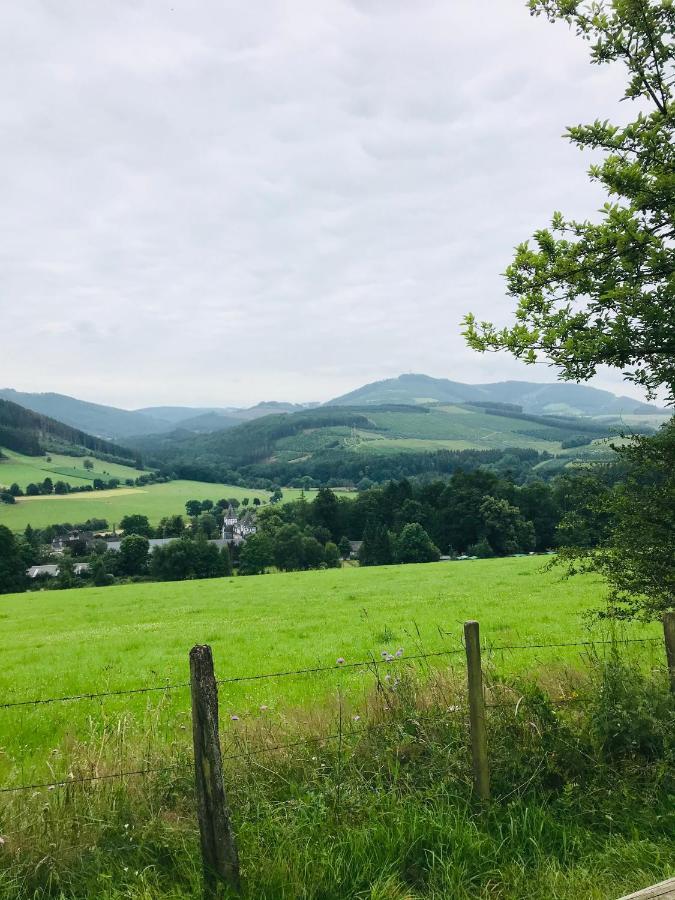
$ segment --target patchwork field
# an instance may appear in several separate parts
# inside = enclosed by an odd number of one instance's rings
[[[61,480],[71,485],[78,486],[92,483],[95,478],[109,479],[115,477],[121,480],[138,477],[143,472],[137,469],[100,460],[92,456],[88,457],[93,462],[93,469],[89,470],[85,469],[82,464],[85,457],[76,457],[55,453],[40,457],[25,456],[0,447],[6,459],[0,459],[0,485],[6,487],[16,482],[23,490],[30,483],[39,483],[49,476],[54,482]]]
[[[219,678],[333,665],[340,656],[348,662],[381,657],[382,651],[403,647],[406,655],[447,650],[461,651],[433,661],[440,665],[462,664],[460,636],[464,619],[479,619],[484,642],[493,646],[585,640],[589,634],[584,612],[602,603],[603,585],[593,576],[561,581],[557,575],[544,571],[542,557],[517,558],[362,569],[357,568],[175,583],[156,583],[0,596],[4,661],[0,674],[0,704],[23,699],[69,695],[186,682],[189,650],[196,643],[212,644]],[[130,714],[126,731],[143,728],[152,711],[167,741],[176,740],[178,727],[188,722],[189,696],[186,687],[167,693],[134,695],[0,710],[0,781],[17,780],[21,769],[43,775],[48,751],[51,767],[64,766],[63,741],[92,740],[121,715]],[[334,696],[337,688],[356,696],[374,682],[372,673],[359,669],[335,669],[330,672],[227,685],[220,691],[225,724],[235,713],[243,723],[257,715],[260,703],[277,712]],[[495,652],[494,660],[501,672],[531,670],[545,665],[551,678],[558,668],[580,664],[580,648]],[[635,626],[630,634],[655,636],[660,630]]]
[[[162,517],[184,512],[185,501],[192,499],[249,498],[259,497],[263,502],[269,499],[269,492],[222,484],[178,480],[171,482],[140,487],[120,487],[114,490],[50,496],[19,497],[14,505],[0,504],[0,523],[15,531],[23,530],[28,524],[37,528],[63,522],[82,522],[93,517],[106,519],[111,526],[127,514],[139,513],[147,516],[152,524],[157,524]],[[31,482],[41,481],[48,477],[55,481],[60,478],[71,483],[91,483],[95,477],[138,477],[139,471],[95,460],[93,473],[73,465],[73,458],[51,454],[51,464],[44,458],[34,459],[12,454],[10,462],[0,462],[0,482],[9,484],[15,481],[22,487]],[[284,500],[297,499],[302,491],[296,489],[285,489]],[[312,499],[313,492],[304,492],[308,499]]]

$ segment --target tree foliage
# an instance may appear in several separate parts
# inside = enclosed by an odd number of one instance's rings
[[[553,214],[551,226],[535,232],[533,243],[521,243],[506,274],[509,295],[517,300],[514,325],[500,329],[469,314],[465,319],[468,344],[479,351],[504,350],[531,364],[544,356],[558,368],[563,379],[588,380],[601,364],[615,367],[653,396],[662,387],[672,402],[675,390],[675,142],[674,137],[675,7],[670,0],[616,0],[587,3],[576,0],[529,0],[531,13],[566,22],[590,45],[593,64],[620,63],[628,75],[623,99],[636,102],[639,112],[629,124],[620,127],[601,120],[568,128],[567,136],[577,147],[604,154],[602,161],[589,167],[590,179],[603,187],[609,196],[597,221],[566,219],[560,211]]]
[[[608,614],[616,618],[634,618],[655,619],[675,605],[675,419],[671,419],[654,438],[639,437],[630,443],[617,448],[623,467],[622,476],[611,491],[592,492],[587,497],[587,510],[610,522],[607,534],[595,550],[585,546],[567,546],[560,554],[570,573],[577,571],[600,571],[605,577],[610,587]]]

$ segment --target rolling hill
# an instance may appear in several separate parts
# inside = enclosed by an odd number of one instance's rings
[[[539,415],[591,416],[663,415],[664,411],[655,406],[627,397],[618,397],[610,392],[574,383],[537,383],[521,381],[508,381],[489,384],[470,385],[420,374],[406,374],[390,379],[374,382],[330,401],[330,406],[379,405],[386,403],[398,403],[418,405],[428,405],[432,403],[447,403],[456,404],[481,402],[513,404],[521,407],[524,412]]]
[[[61,451],[78,453],[82,455],[89,453],[103,455],[125,461],[133,461],[135,456],[134,452],[104,439],[93,436],[47,416],[36,413],[8,400],[0,399],[0,448],[5,448],[29,456],[41,456],[47,451]]]
[[[564,454],[607,438],[611,432],[605,424],[590,419],[538,416],[521,412],[519,407],[495,404],[480,406],[465,403],[430,406],[394,404],[350,406],[329,406],[288,414],[269,415],[231,428],[203,435],[181,431],[136,441],[136,445],[152,463],[180,477],[206,480],[259,479],[286,484],[300,484],[304,478],[321,483],[356,483],[365,477],[378,481],[426,471],[450,471],[458,464],[494,463],[506,456],[528,458],[531,466],[555,454]]]
[[[161,420],[153,416],[142,413],[94,403],[55,393],[25,393],[6,388],[0,390],[0,398],[32,411],[59,421],[84,432],[108,440],[123,440],[133,435],[156,433],[170,431],[176,426],[173,422]]]
[[[617,397],[609,392],[582,385],[566,383],[543,384],[531,382],[511,381],[480,385],[473,385],[417,374],[410,374],[370,384],[330,401],[322,406],[374,407],[389,404],[419,405],[424,406],[444,404],[505,404],[519,407],[515,411],[538,415],[603,417],[609,424],[623,419],[629,424],[649,422],[667,416],[666,411],[628,397]],[[220,431],[268,415],[297,413],[317,408],[322,405],[315,403],[301,404],[267,401],[248,408],[229,406],[218,407],[152,406],[130,410],[94,403],[55,393],[25,393],[6,388],[0,390],[0,397],[100,438],[124,442],[128,439],[149,435],[167,435],[177,430],[199,433]]]
[[[236,426],[242,422],[275,413],[295,412],[317,404],[308,405],[278,402],[263,402],[249,408],[215,407],[160,406],[129,410],[95,403],[56,393],[25,393],[8,388],[0,389],[0,398],[9,401],[34,412],[50,417],[89,434],[108,440],[121,441],[137,436],[169,433],[177,428],[197,432],[208,432]]]

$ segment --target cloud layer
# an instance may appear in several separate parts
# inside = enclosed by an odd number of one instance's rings
[[[21,389],[54,390],[131,407],[163,402],[234,405],[265,399],[323,400],[366,382],[412,370],[469,382],[516,378],[554,380],[547,367],[526,368],[505,357],[480,357],[465,348],[458,325],[467,310],[506,322],[511,308],[501,276],[514,247],[559,208],[577,216],[592,215],[602,201],[584,174],[590,161],[560,138],[566,124],[618,115],[622,73],[589,66],[586,46],[565,28],[530,18],[521,0],[416,0],[117,0],[113,5],[71,0],[26,0],[2,6],[0,36],[0,323],[3,336],[0,383]],[[620,376],[608,375],[599,384],[624,391]]]

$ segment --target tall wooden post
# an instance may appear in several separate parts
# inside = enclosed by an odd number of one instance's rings
[[[194,756],[197,805],[204,873],[204,900],[215,900],[222,896],[224,884],[236,892],[240,891],[239,860],[224,787],[219,735],[217,686],[215,678],[211,647],[207,645],[196,645],[190,652],[190,666]]]
[[[675,694],[675,611],[667,611],[663,617],[663,623],[666,654],[670,680],[670,689]]]
[[[469,706],[472,758],[475,790],[481,800],[489,800],[490,788],[485,711],[482,676],[479,625],[478,621],[467,621],[464,625],[464,630],[467,664]]]

